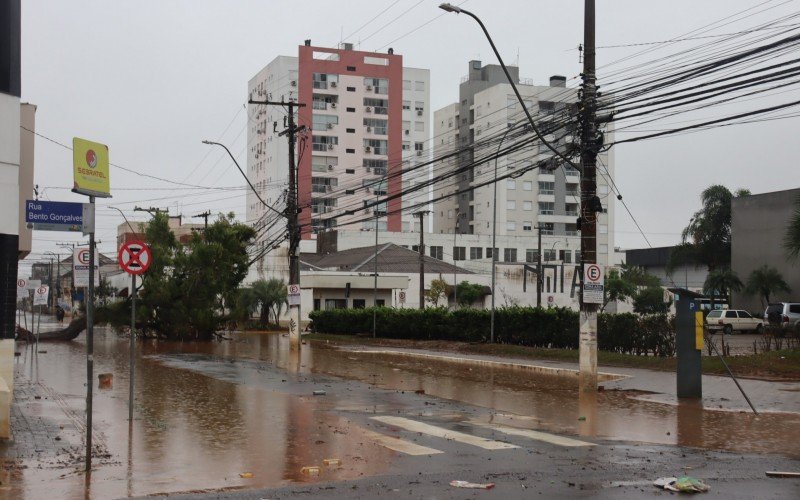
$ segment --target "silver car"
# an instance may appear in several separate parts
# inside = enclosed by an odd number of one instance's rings
[[[785,330],[792,330],[800,332],[800,303],[792,303],[782,302],[769,304],[764,314],[764,322],[773,327],[779,327]]]

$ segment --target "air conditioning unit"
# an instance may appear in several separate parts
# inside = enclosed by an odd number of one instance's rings
[[[326,189],[327,192],[331,192],[332,190],[332,186],[327,184]]]
[[[334,144],[330,143],[329,145],[328,143],[328,148],[329,150],[333,150],[334,148]]]
[[[330,104],[331,108],[336,108],[336,104],[335,102],[331,102]]]
[[[369,106],[368,105],[365,109],[365,110],[367,113],[372,112],[372,108]]]
[[[334,166],[332,165],[328,165],[328,171],[332,171],[334,170]]]
[[[366,88],[367,91],[371,91],[373,90],[373,86],[371,85],[367,85]]]
[[[332,129],[333,127],[333,123],[327,123],[327,129]]]
[[[410,134],[410,130],[404,130],[405,135],[409,135]]]
[[[332,212],[333,208],[334,207],[326,206],[324,208],[324,212],[327,213],[328,213]]]
[[[367,132],[371,132],[372,130],[371,126],[367,126],[366,129]]]
[[[337,87],[337,82],[330,82],[330,87],[335,88]]]
[[[421,110],[417,110],[417,116],[421,116],[423,115],[423,111]]]
[[[421,150],[417,150],[416,153],[417,156],[422,156],[422,152]]]
[[[366,167],[366,171],[367,173],[371,173],[372,172],[372,168],[370,167]]]
[[[290,83],[290,84],[292,87],[296,87],[297,85],[297,84],[296,80],[292,80]]]
[[[371,151],[371,147],[366,145],[365,150],[366,153],[370,153]]]

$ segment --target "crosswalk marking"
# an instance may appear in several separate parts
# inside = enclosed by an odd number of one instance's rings
[[[396,437],[388,436],[362,428],[361,432],[368,438],[372,439],[380,445],[390,449],[396,451],[410,455],[430,455],[443,453],[443,451],[416,444]]]
[[[575,447],[594,446],[594,443],[587,442],[534,430],[516,428],[500,425],[476,422],[469,422],[474,425],[499,431],[506,434],[524,437],[557,445],[567,447]]]
[[[520,447],[512,444],[488,439],[454,431],[401,417],[387,416],[376,416],[371,418],[386,424],[398,427],[409,431],[422,433],[436,437],[452,440],[490,450],[512,449]]]

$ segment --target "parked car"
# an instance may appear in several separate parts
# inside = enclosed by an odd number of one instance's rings
[[[725,310],[716,310],[710,311],[706,317],[706,325],[709,332],[713,334],[721,330],[725,334],[731,334],[735,331],[741,332],[752,331],[759,334],[763,333],[764,327],[764,322],[760,318],[754,317],[746,311],[729,309]]]
[[[786,330],[794,330],[800,332],[800,303],[793,303],[782,302],[769,304],[764,314],[764,322],[770,326],[775,327],[779,327]]]

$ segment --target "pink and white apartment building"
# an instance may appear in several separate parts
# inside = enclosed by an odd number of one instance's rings
[[[353,50],[352,44],[344,44],[341,49],[314,47],[307,41],[298,50],[298,57],[279,56],[254,76],[248,84],[248,94],[252,100],[293,101],[305,104],[296,114],[297,125],[306,127],[297,137],[298,197],[303,240],[315,239],[317,232],[335,229],[341,232],[374,230],[377,221],[379,231],[406,232],[419,230],[412,213],[401,209],[430,200],[430,189],[421,189],[408,196],[370,207],[364,205],[401,192],[430,177],[430,168],[425,164],[430,158],[429,70],[403,67],[403,58],[390,49],[386,54]],[[284,192],[288,185],[288,144],[285,136],[278,135],[285,127],[286,110],[278,106],[250,105],[248,131],[248,177],[267,203],[282,209],[285,205]],[[271,219],[270,210],[263,206],[252,192],[247,193],[247,220],[258,228],[260,221]],[[269,231],[262,231],[261,237],[269,237]]]

